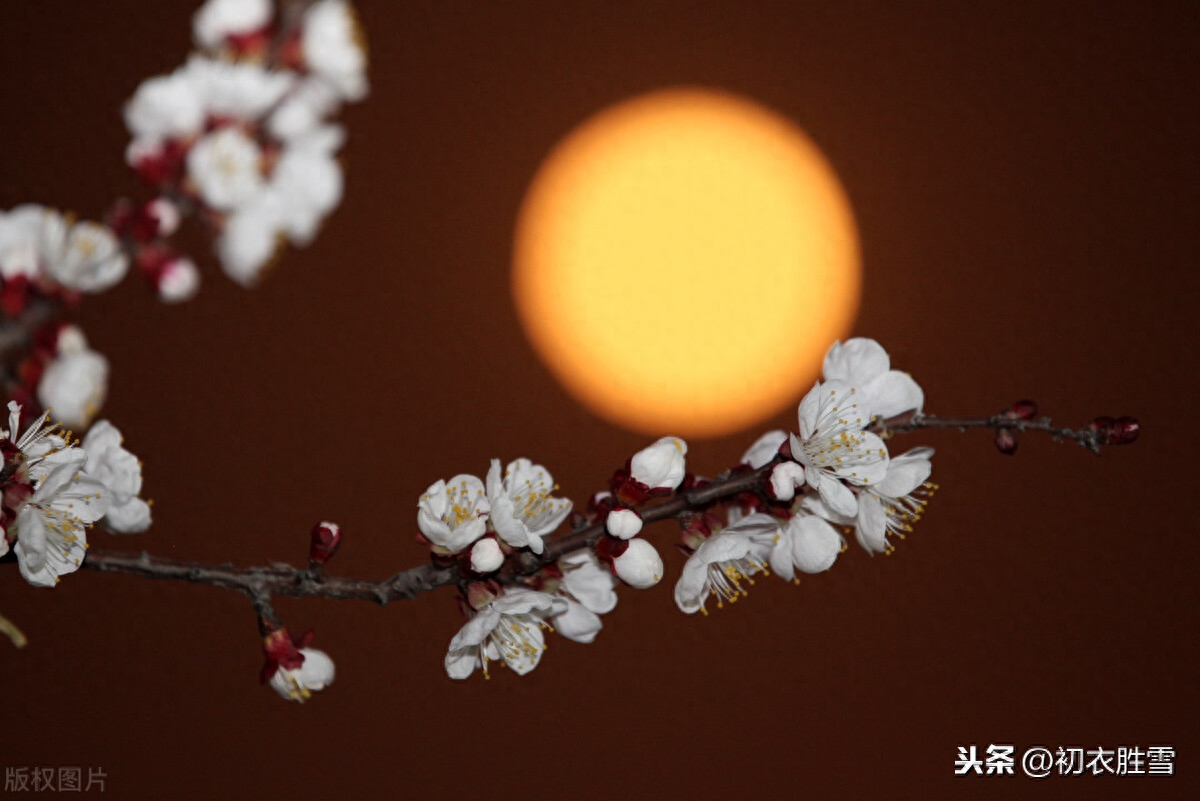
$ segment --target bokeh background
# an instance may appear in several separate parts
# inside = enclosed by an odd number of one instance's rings
[[[359,1],[371,52],[372,96],[345,111],[347,197],[310,249],[288,252],[261,287],[247,292],[223,278],[199,235],[188,238],[206,281],[191,304],[163,307],[134,279],[83,306],[80,323],[114,367],[107,413],[144,461],[157,522],[143,537],[93,536],[95,546],[246,565],[305,558],[307,529],[320,518],[341,522],[347,539],[330,572],[382,577],[424,558],[413,539],[416,497],[434,480],[525,454],[550,467],[567,495],[581,501],[646,440],[589,416],[556,385],[524,341],[507,290],[512,229],[521,198],[542,157],[574,125],[608,104],[661,86],[704,85],[739,92],[785,114],[811,134],[841,175],[861,227],[866,286],[856,333],[875,337],[925,386],[931,413],[987,415],[1027,395],[1064,425],[1105,414],[1135,414],[1144,426],[1139,443],[1096,456],[1029,436],[1013,458],[998,455],[986,434],[943,432],[909,439],[938,447],[933,478],[942,485],[919,528],[887,559],[850,549],[830,572],[794,585],[760,581],[745,602],[704,619],[681,616],[670,596],[682,557],[668,555],[669,579],[649,592],[627,590],[593,646],[556,641],[534,674],[454,683],[442,671],[444,649],[461,622],[450,590],[390,606],[281,599],[277,607],[293,631],[311,627],[338,665],[337,683],[306,706],[287,704],[257,683],[260,649],[249,604],[228,591],[80,572],[51,592],[26,586],[11,564],[0,579],[0,609],[31,636],[20,653],[1,641],[0,764],[104,768],[112,798],[756,797],[768,794],[817,798],[1191,798],[1197,788],[1197,545],[1190,504],[1194,498],[1198,185],[1197,54],[1200,13],[1193,2],[490,3]],[[0,6],[0,209],[35,200],[97,218],[115,194],[144,196],[123,162],[122,104],[142,78],[174,69],[189,51],[191,2],[42,2]],[[957,746],[1174,746],[1176,777],[953,777]],[[758,432],[691,444],[690,466],[711,474],[734,462]],[[714,296],[696,324],[721,324],[723,299]],[[790,411],[762,426],[795,426]]]

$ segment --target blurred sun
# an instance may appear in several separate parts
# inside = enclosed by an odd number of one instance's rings
[[[753,426],[796,402],[818,376],[828,344],[848,333],[857,309],[861,279],[856,231],[849,203],[831,166],[803,131],[773,111],[734,94],[698,89],[671,89],[644,95],[605,109],[579,126],[552,151],[533,180],[520,212],[514,243],[514,294],[520,319],[536,351],[567,390],[597,414],[617,424],[651,435],[716,436]]]

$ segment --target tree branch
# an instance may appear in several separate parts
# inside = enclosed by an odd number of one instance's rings
[[[257,604],[269,601],[270,596],[320,597],[338,600],[364,600],[384,605],[444,586],[462,585],[472,579],[455,563],[447,565],[433,563],[413,568],[379,581],[326,575],[319,566],[305,571],[281,562],[265,567],[236,568],[231,564],[206,564],[138,554],[90,549],[82,565],[87,569],[149,578],[185,581],[238,591]],[[913,413],[873,422],[869,428],[884,437],[926,429],[955,429],[962,431],[973,428],[1047,432],[1056,440],[1070,439],[1098,454],[1103,444],[1120,444],[1107,437],[1103,428],[1089,427],[1074,429],[1053,426],[1049,418],[1025,420],[1002,414],[987,418],[945,418]],[[765,492],[763,485],[780,456],[756,470],[727,473],[699,487],[635,507],[645,524],[705,509],[746,492]],[[503,583],[517,583],[569,553],[594,546],[606,532],[604,522],[592,522],[549,540],[541,556],[527,551],[512,554],[496,578]]]

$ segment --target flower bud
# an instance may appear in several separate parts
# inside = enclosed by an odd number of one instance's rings
[[[1017,441],[1016,436],[1013,430],[1009,428],[998,428],[995,434],[995,444],[998,450],[1003,454],[1010,455],[1014,454],[1017,449]]]
[[[1112,444],[1127,444],[1131,443],[1137,439],[1140,433],[1140,425],[1137,419],[1129,416],[1122,416],[1115,421],[1112,434],[1113,440]]]
[[[804,469],[800,464],[790,461],[778,463],[771,471],[768,486],[768,490],[775,500],[788,502],[794,498],[796,488],[804,485],[806,480]]]
[[[1037,415],[1038,407],[1036,402],[1029,400],[1022,400],[1011,405],[1004,415],[1014,419],[1027,420],[1031,420]]]
[[[656,549],[647,541],[639,538],[627,541],[628,546],[623,553],[612,560],[612,569],[617,576],[632,587],[642,589],[653,586],[661,580],[663,573],[663,562]]]
[[[159,197],[145,203],[141,210],[142,215],[153,223],[155,236],[168,237],[177,232],[181,219],[180,211],[175,203],[163,197]]]
[[[623,540],[627,540],[637,535],[642,528],[643,523],[639,514],[631,509],[616,509],[608,514],[605,521],[607,532],[612,536]]]
[[[502,594],[502,590],[496,582],[490,581],[474,581],[468,584],[466,592],[467,602],[473,610],[480,610],[486,607]]]
[[[630,474],[632,479],[651,489],[675,489],[683,479],[686,471],[685,458],[687,451],[687,445],[682,439],[675,437],[664,437],[652,445],[635,454],[630,461]]]
[[[189,300],[194,297],[199,287],[200,280],[198,268],[191,259],[184,257],[169,260],[162,265],[156,277],[156,288],[162,301],[168,303],[175,303]]]
[[[324,565],[336,552],[340,545],[341,537],[340,528],[337,524],[329,522],[321,522],[314,526],[310,535],[310,551],[309,556],[310,568],[319,565]]]
[[[1135,418],[1126,416],[1117,419],[1107,416],[1097,418],[1090,423],[1088,428],[1099,433],[1098,439],[1101,445],[1113,445],[1128,444],[1136,440],[1140,432],[1140,425]]]
[[[473,571],[480,574],[487,574],[499,569],[503,564],[505,557],[498,541],[492,537],[486,537],[477,541],[472,547],[470,554],[470,566]]]

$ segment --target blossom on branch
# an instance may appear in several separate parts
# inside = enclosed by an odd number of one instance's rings
[[[857,515],[848,516],[837,513],[817,498],[806,499],[805,506],[816,514],[838,525],[854,526],[857,542],[870,553],[887,553],[893,549],[888,540],[889,535],[904,536],[920,518],[929,497],[937,487],[927,482],[931,469],[932,448],[918,447],[890,460],[887,475],[876,485],[859,491]]]
[[[37,399],[43,408],[52,409],[56,418],[65,425],[87,428],[106,399],[109,368],[108,361],[104,356],[89,348],[81,330],[74,326],[64,326],[57,332],[56,343],[57,356],[46,364],[37,387]]]
[[[826,505],[837,513],[852,517],[857,511],[857,500],[846,484],[861,486],[880,481],[887,472],[888,454],[883,442],[876,434],[863,430],[871,421],[869,409],[855,387],[837,383],[817,383],[801,402],[799,409],[799,436],[792,434],[790,440],[792,456],[804,467],[807,484],[818,491]]]
[[[263,30],[269,24],[273,11],[271,0],[208,0],[193,15],[193,37],[200,47],[217,49],[228,39],[235,37],[243,37]]]
[[[576,642],[591,643],[603,626],[599,616],[611,612],[617,604],[614,574],[599,564],[594,554],[588,550],[582,550],[559,559],[558,565],[564,574],[558,583],[558,596],[567,601],[567,609],[553,618],[558,633]]]
[[[0,556],[6,554],[12,542],[22,576],[34,586],[54,587],[61,577],[78,569],[86,552],[86,528],[105,514],[111,503],[111,495],[103,484],[83,474],[82,470],[87,459],[87,454],[57,433],[57,424],[47,425],[47,413],[43,415],[18,438],[12,439],[19,425],[20,407],[15,403],[9,403],[10,427],[0,447],[4,455],[2,518],[5,530],[0,537]]]
[[[310,698],[313,692],[322,690],[334,681],[335,669],[332,659],[322,651],[306,647],[313,638],[312,632],[308,632],[300,637],[292,638],[284,627],[267,633],[264,639],[264,652],[265,660],[260,680],[268,683],[284,700],[292,700],[302,703]]]
[[[343,0],[320,0],[309,8],[305,14],[301,37],[301,47],[304,64],[316,78],[333,87],[341,98],[351,101],[361,100],[368,91],[366,73],[367,57],[364,37],[351,5]]]
[[[796,570],[812,574],[822,572],[830,568],[844,548],[844,540],[828,522],[812,514],[799,510],[780,526],[777,538],[769,554],[769,564],[778,576],[789,581],[794,580]]]
[[[755,513],[742,518],[703,541],[688,558],[674,591],[675,600],[681,610],[689,614],[700,611],[707,615],[705,604],[709,596],[716,597],[718,608],[723,608],[725,600],[731,603],[748,593],[740,582],[755,583],[751,576],[760,573],[770,574],[767,568],[767,557],[779,535],[779,523],[767,514]]]
[[[536,555],[543,552],[543,538],[557,529],[572,509],[572,501],[565,499],[552,497],[551,493],[558,488],[549,472],[542,465],[534,465],[530,460],[522,458],[509,463],[501,477],[501,461],[493,458],[486,480],[486,490],[490,507],[491,523],[497,534],[507,545],[514,547],[529,547]]]
[[[76,222],[53,209],[34,204],[23,204],[0,216],[0,277],[6,281],[21,276],[48,289],[59,288],[92,293],[104,291],[120,281],[128,270],[128,259],[111,230],[106,226],[90,221]]]
[[[890,369],[890,360],[885,350],[877,341],[867,338],[853,338],[844,343],[836,342],[831,346],[824,359],[823,370],[824,381],[856,386],[873,414],[885,419],[909,410],[920,410],[924,402],[923,390],[908,373]]]
[[[123,438],[119,430],[107,420],[100,420],[90,429],[82,442],[82,446],[87,455],[85,471],[88,476],[103,484],[112,497],[111,505],[101,521],[111,530],[118,533],[138,533],[146,530],[152,521],[149,503],[139,497],[142,485],[142,463],[130,452],[123,447]]]
[[[525,675],[537,666],[546,647],[542,629],[552,628],[546,620],[567,611],[567,600],[546,593],[520,588],[509,588],[500,596],[475,613],[451,641],[445,660],[446,673],[453,679],[466,679],[478,668],[482,668],[486,678],[490,678],[488,662],[501,660],[520,675]]]
[[[436,551],[447,554],[459,553],[485,534],[490,506],[482,481],[473,475],[459,474],[448,481],[440,480],[429,487],[419,500],[417,522],[422,535],[435,546]]]

